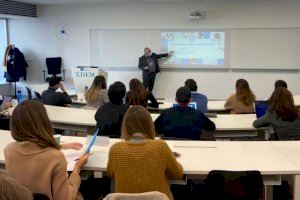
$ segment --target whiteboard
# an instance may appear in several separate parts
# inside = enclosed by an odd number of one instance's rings
[[[281,29],[279,28],[265,29],[231,29],[227,31],[226,56],[228,56],[228,62],[227,67],[234,69],[299,69],[300,61],[300,29]],[[126,30],[114,29],[95,29],[90,31],[91,51],[91,66],[97,66],[101,68],[118,69],[133,68],[137,69],[138,63],[138,58],[143,55],[143,48],[150,47],[154,53],[165,53],[161,48],[160,33],[167,29],[158,30],[142,29],[130,29]],[[178,30],[171,31],[192,31],[190,30]],[[172,66],[167,67],[172,69]],[[200,29],[196,31],[202,31]]]
[[[262,69],[299,69],[300,61],[300,29],[231,29],[230,48],[230,62],[231,68]]]

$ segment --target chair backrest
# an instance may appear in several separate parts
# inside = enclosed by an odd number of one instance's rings
[[[219,199],[226,200],[258,200],[263,199],[263,180],[261,175],[259,171],[226,171],[214,170],[209,173],[205,181],[204,185],[205,190],[204,194],[205,198],[203,199],[215,200]]]
[[[270,105],[268,101],[255,101],[255,107],[256,117],[259,118],[266,114],[267,110],[269,109]]]
[[[46,67],[47,65],[48,74],[55,75],[59,74],[61,73],[61,69],[62,61],[61,57],[54,57],[52,58],[46,58]]]
[[[50,200],[49,197],[43,194],[41,194],[33,193],[33,200]]]
[[[169,199],[165,194],[155,191],[153,192],[139,193],[135,194],[119,193],[112,193],[107,195],[104,199],[105,200],[169,200]]]
[[[295,140],[300,140],[300,127],[296,127],[292,126],[291,127],[283,128],[279,128],[281,129],[276,128],[274,129],[275,131],[274,136],[275,134],[275,140],[283,141],[286,140],[284,141]]]

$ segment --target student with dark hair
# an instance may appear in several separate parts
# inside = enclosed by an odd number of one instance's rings
[[[140,193],[154,191],[158,191],[165,194],[172,200],[173,198],[169,185],[168,179],[180,179],[183,175],[183,168],[177,161],[173,153],[167,144],[162,140],[155,140],[155,128],[150,113],[142,106],[139,105],[130,107],[124,118],[122,126],[122,141],[114,144],[110,149],[107,167],[107,175],[115,179],[115,193]]]
[[[151,92],[145,88],[143,84],[137,79],[132,79],[129,84],[130,91],[127,92],[126,97],[126,103],[130,105],[141,105],[145,107],[146,108],[149,106],[154,108],[158,108],[158,106],[159,106],[157,101]],[[148,105],[148,101],[149,99],[151,103]]]
[[[283,87],[287,89],[288,88],[287,83],[283,80],[277,80],[274,85],[275,85],[275,89],[279,87]]]
[[[197,110],[199,110],[204,113],[207,113],[207,105],[208,101],[206,96],[202,94],[197,92],[198,87],[196,81],[192,79],[187,79],[185,82],[185,87],[187,87],[191,90],[191,94],[192,102],[196,102],[197,106]]]
[[[125,104],[124,105],[123,99],[126,93],[126,89],[125,85],[121,82],[115,82],[109,87],[108,91],[109,103],[104,104],[102,107],[99,107],[95,115],[95,119],[97,122],[97,126],[99,130],[98,134],[113,137],[120,137],[121,133],[121,126],[123,118],[125,114],[129,107],[129,105]]]
[[[207,131],[215,131],[215,124],[209,119],[200,111],[192,108],[187,105],[191,102],[191,92],[189,88],[185,87],[180,87],[176,93],[176,99],[175,99],[179,106],[174,107],[164,110],[161,114],[155,121],[155,126],[157,133],[163,135],[168,138],[180,138],[196,140],[201,140],[201,130],[203,129]]]
[[[42,103],[36,100],[28,100],[21,103],[15,108],[10,121],[11,134],[15,141],[9,144],[5,147],[4,154],[6,166],[6,171],[8,176],[15,179],[20,184],[28,188],[33,193],[43,194],[47,196],[52,200],[70,200],[81,199],[81,195],[78,191],[81,182],[80,175],[81,170],[87,162],[89,154],[86,154],[77,161],[70,176],[68,176],[67,169],[67,162],[65,157],[61,151],[62,146],[57,143],[53,136],[53,129],[45,108]]]
[[[251,90],[248,83],[245,79],[238,79],[236,82],[236,93],[230,96],[226,101],[224,107],[227,109],[231,110],[231,114],[239,114],[254,113],[254,110],[255,96]]]
[[[106,85],[106,81],[104,76],[100,75],[99,75],[95,77],[92,85],[84,95],[85,95],[85,97],[87,104],[84,108],[87,109],[97,109],[97,108],[102,106],[109,101],[107,96]]]
[[[284,87],[280,87],[276,88],[271,97],[269,102],[271,106],[268,112],[263,116],[261,118],[257,119],[253,122],[253,127],[257,128],[265,126],[270,126],[279,131],[288,127],[295,127],[300,128],[300,116],[299,111],[295,106],[292,93],[289,91]]]
[[[71,103],[72,105],[72,100],[71,98],[66,91],[64,86],[61,82],[61,78],[59,77],[54,76],[49,79],[49,86],[47,90],[42,93],[41,98],[43,103],[47,105],[60,106],[70,106]],[[56,92],[56,91],[59,87],[62,91],[63,92]]]

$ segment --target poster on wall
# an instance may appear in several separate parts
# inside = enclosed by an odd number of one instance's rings
[[[102,75],[106,78],[105,79],[107,83],[107,79],[108,75],[107,72],[102,70],[97,67],[91,66],[79,66],[75,68],[72,73],[74,82],[75,90],[76,88],[77,93],[83,93],[90,88],[93,82],[94,78],[98,75]]]

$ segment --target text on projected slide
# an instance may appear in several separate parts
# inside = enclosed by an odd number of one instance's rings
[[[169,59],[166,60],[165,65],[193,66],[193,65],[197,66],[201,65],[205,66],[216,66],[223,67],[225,64],[225,52],[224,54],[225,46],[225,32],[212,32],[206,31],[208,32],[161,32],[161,44],[165,52],[174,51],[174,55]]]

